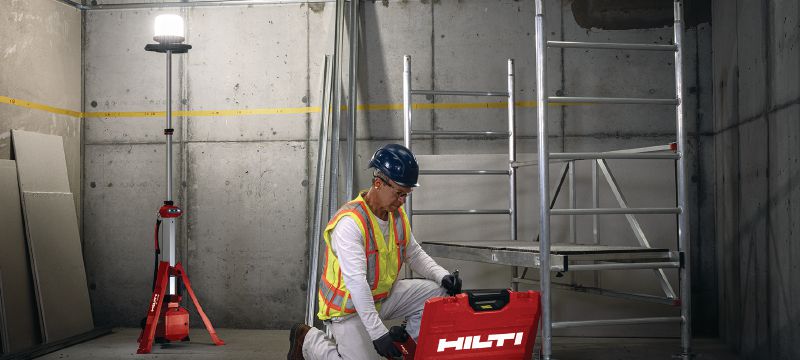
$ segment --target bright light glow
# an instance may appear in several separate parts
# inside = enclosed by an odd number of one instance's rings
[[[180,43],[185,40],[184,33],[184,23],[182,17],[174,14],[163,14],[157,16],[155,20],[154,31],[154,40],[160,43]]]

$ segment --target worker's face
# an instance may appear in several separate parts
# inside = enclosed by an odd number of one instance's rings
[[[385,208],[389,212],[394,212],[405,203],[408,195],[412,192],[412,188],[399,185],[390,179],[380,176],[374,179],[374,185],[377,189],[379,194],[380,205]]]

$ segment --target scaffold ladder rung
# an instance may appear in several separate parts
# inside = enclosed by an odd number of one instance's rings
[[[554,48],[578,48],[601,49],[628,50],[660,51],[668,51],[672,52],[677,51],[677,46],[672,44],[641,44],[619,43],[586,42],[568,41],[547,41],[547,46]]]
[[[420,170],[420,175],[510,175],[510,171],[506,170]]]
[[[509,209],[464,209],[462,210],[413,210],[411,215],[466,215],[489,214],[503,214],[508,215],[512,213]]]
[[[510,132],[486,131],[458,131],[436,130],[412,130],[411,133],[413,135],[439,135],[462,136],[481,136],[506,137],[510,136]]]
[[[573,153],[550,153],[550,159],[557,160],[574,160],[597,159],[663,159],[676,160],[680,158],[680,154],[670,153],[636,153],[614,152],[577,152]]]
[[[509,97],[509,92],[487,91],[462,91],[440,90],[411,90],[410,93],[412,95],[429,95],[452,96],[457,96],[496,97]]]
[[[678,214],[681,212],[680,208],[674,208],[597,208],[575,209],[554,209],[550,210],[550,215],[604,215],[627,214]]]
[[[551,96],[546,99],[551,102],[558,103],[589,104],[632,104],[655,105],[677,105],[680,101],[675,98],[629,98],[607,97],[573,97]]]

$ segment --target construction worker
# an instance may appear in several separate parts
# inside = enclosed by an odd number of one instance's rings
[[[324,332],[304,324],[296,324],[291,328],[288,360],[346,359],[374,359],[379,355],[383,357],[400,357],[400,352],[395,347],[382,320],[405,319],[407,331],[415,340],[418,336],[423,306],[427,299],[461,292],[461,280],[440,266],[424,252],[412,235],[408,217],[403,208],[406,198],[417,184],[419,169],[415,156],[405,147],[397,144],[389,144],[377,149],[368,165],[374,170],[371,187],[340,208],[324,229],[324,238],[327,249],[318,293],[319,309],[318,316],[332,331],[333,339],[327,338]],[[397,280],[402,263],[426,279],[411,279]]]

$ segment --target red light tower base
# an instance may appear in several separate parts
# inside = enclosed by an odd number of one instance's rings
[[[161,261],[158,267],[155,288],[150,301],[145,325],[138,339],[139,345],[137,354],[146,354],[151,352],[154,339],[158,342],[189,341],[189,314],[179,303],[181,297],[177,295],[168,295],[166,291],[170,276],[180,276],[214,344],[218,346],[224,345],[224,341],[219,338],[210,321],[202,309],[192,289],[187,274],[179,261],[173,268],[166,262]],[[166,303],[163,301],[168,298]]]

